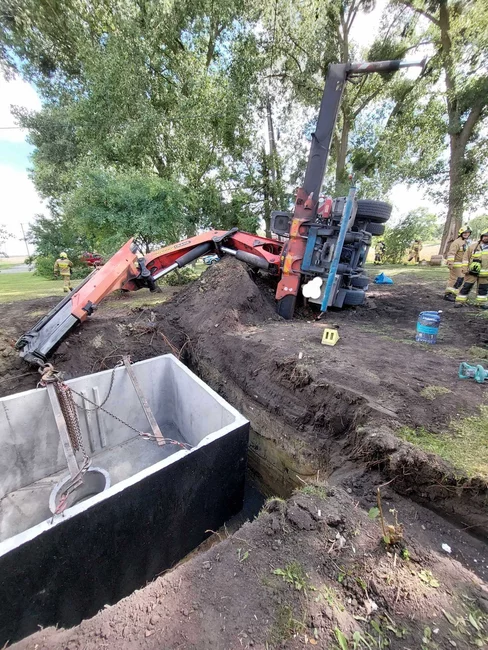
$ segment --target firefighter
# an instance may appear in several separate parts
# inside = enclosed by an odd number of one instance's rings
[[[480,240],[468,246],[463,259],[463,272],[465,273],[464,282],[456,298],[455,307],[462,307],[467,301],[469,293],[476,282],[477,284],[477,290],[476,305],[484,309],[488,309],[488,230],[480,234]]]
[[[469,244],[469,238],[472,231],[468,226],[459,228],[458,237],[451,242],[447,255],[447,264],[450,271],[444,299],[455,303],[457,294],[463,283],[464,278],[463,267],[464,266],[463,259]]]
[[[71,281],[71,268],[73,267],[73,263],[68,259],[66,252],[61,252],[59,257],[56,261],[54,265],[54,274],[62,277],[64,282],[63,287],[63,291],[67,293],[72,290]]]
[[[383,263],[383,258],[385,253],[386,247],[384,242],[382,241],[378,241],[375,247],[375,254],[374,265],[378,265]]]
[[[422,249],[422,245],[421,240],[417,239],[416,239],[412,245],[410,250],[409,253],[408,262],[414,260],[417,265],[420,261],[420,252]]]

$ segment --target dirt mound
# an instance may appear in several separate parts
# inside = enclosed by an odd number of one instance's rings
[[[278,320],[271,290],[265,285],[256,283],[257,276],[244,264],[225,258],[218,264],[212,265],[200,278],[183,289],[170,304],[165,304],[158,310],[159,314],[175,325],[180,321],[184,321],[185,328],[195,336],[214,334],[214,328],[219,328],[219,333],[236,330],[246,326],[259,324],[269,320]]]
[[[209,268],[198,280],[180,290],[168,304],[130,308],[131,296],[114,296],[103,302],[98,311],[80,327],[72,332],[58,347],[50,360],[67,379],[111,368],[125,355],[130,355],[133,362],[171,352],[177,356],[183,355],[190,336],[195,342],[201,338],[213,340],[224,333],[234,331],[272,319],[277,319],[271,290],[264,284],[261,290],[253,279],[254,275],[246,265],[230,260],[225,260]],[[47,298],[10,304],[0,318],[0,397],[36,387],[39,376],[37,370],[27,365],[19,356],[14,347],[16,339],[57,303],[57,298]],[[169,297],[175,294],[175,289],[164,288]],[[218,347],[216,340],[212,343]]]

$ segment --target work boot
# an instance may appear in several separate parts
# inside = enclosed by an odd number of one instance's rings
[[[449,292],[444,295],[444,300],[452,302],[455,302],[456,300],[456,299],[455,295]]]

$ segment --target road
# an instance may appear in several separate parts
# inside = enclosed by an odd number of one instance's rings
[[[14,267],[4,269],[0,268],[0,273],[5,274],[20,273],[29,272],[29,266],[26,264],[19,264],[21,265],[12,266]]]

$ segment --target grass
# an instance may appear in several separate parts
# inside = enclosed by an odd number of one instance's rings
[[[2,274],[0,271],[0,303],[25,300],[51,296],[59,296],[60,299],[64,296],[62,280],[55,280],[43,278],[28,272],[23,272],[12,274]],[[137,297],[130,300],[130,306],[134,307],[165,302],[168,298],[167,294],[149,294],[149,292],[144,290],[136,293]],[[19,258],[20,262],[15,261],[16,258],[10,258],[4,259],[0,258],[0,270],[13,266],[23,262],[23,258]],[[200,273],[207,269],[207,266],[202,263],[196,265],[195,270]],[[115,301],[109,305],[115,309],[123,303]],[[76,286],[80,280],[75,280],[71,283]],[[174,289],[182,288],[179,286]]]
[[[394,277],[403,274],[407,274],[412,276],[412,281],[419,279],[420,280],[429,280],[433,281],[446,280],[448,279],[448,267],[437,267],[397,264],[399,265],[387,265],[387,264],[378,266],[367,263],[366,268],[370,275],[375,275],[378,273],[384,272],[386,276]]]
[[[428,452],[434,453],[449,462],[455,467],[465,472],[468,477],[479,477],[488,481],[488,406],[482,404],[479,416],[473,416],[466,418],[455,420],[451,423],[450,430],[444,434],[434,434],[422,428],[415,430],[405,427],[396,432],[400,437]]]
[[[59,296],[61,300],[63,293],[63,288],[62,281],[55,281],[36,276],[31,273],[26,272],[4,275],[0,274],[0,303],[25,300],[30,299],[49,296]]]
[[[433,401],[439,396],[453,392],[448,388],[441,386],[431,385],[426,387],[420,392],[421,396],[425,398]]]

